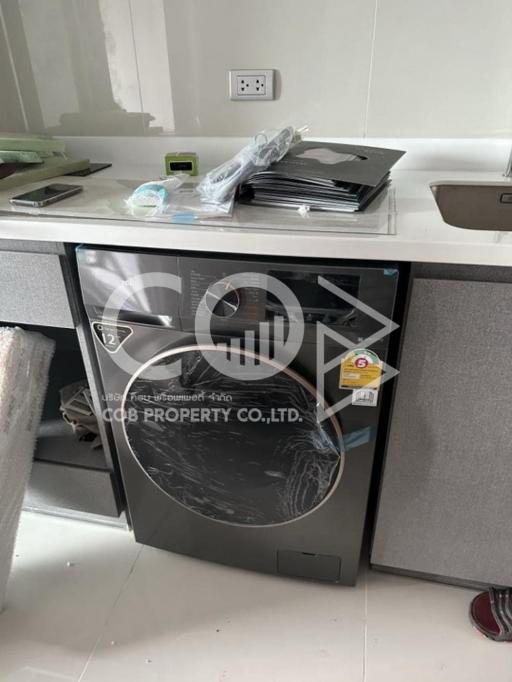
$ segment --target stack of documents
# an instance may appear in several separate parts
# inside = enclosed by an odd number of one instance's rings
[[[253,174],[240,188],[240,201],[257,205],[298,208],[305,206],[312,210],[351,212],[362,210],[376,197],[389,182],[389,172],[391,168],[405,152],[396,150],[334,143],[305,141],[297,144],[279,161],[268,168]]]

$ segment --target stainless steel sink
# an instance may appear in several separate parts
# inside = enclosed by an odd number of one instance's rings
[[[432,183],[431,188],[443,219],[446,223],[459,228],[497,231],[512,231],[512,181],[486,184],[478,183],[444,182]]]

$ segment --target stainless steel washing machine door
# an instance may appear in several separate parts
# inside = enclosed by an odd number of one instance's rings
[[[233,350],[245,360],[271,365],[276,372],[271,376],[249,381],[226,376],[205,359],[218,352],[225,352],[213,346],[192,345],[173,349],[160,354],[141,367],[128,383],[123,400],[123,430],[132,455],[152,482],[173,500],[193,512],[219,522],[240,525],[265,526],[289,523],[312,512],[325,502],[334,491],[342,474],[344,459],[341,431],[337,420],[319,412],[315,388],[296,371],[244,350]],[[153,377],[177,365],[178,361],[182,370],[177,376]]]

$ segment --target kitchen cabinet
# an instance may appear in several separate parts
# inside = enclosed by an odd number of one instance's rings
[[[33,466],[24,501],[24,508],[75,516],[87,516],[91,514],[113,523],[125,523],[119,517],[123,503],[109,443],[107,428],[103,420],[99,425],[102,447],[93,450],[88,443],[78,441],[71,428],[63,419],[60,409],[60,390],[63,386],[86,379],[90,387],[96,410],[100,414],[102,404],[88,346],[90,342],[87,326],[82,319],[71,267],[72,261],[63,244],[25,242],[18,240],[3,240],[0,246],[0,325],[19,326],[29,331],[37,331],[54,340],[55,352],[50,366],[49,379],[35,453]]]
[[[66,328],[74,328],[74,323],[67,295],[59,255],[44,253],[32,253],[11,251],[5,252],[0,251],[0,319],[5,322],[12,322]]]
[[[512,287],[510,270],[437,269],[420,273],[413,281],[390,428],[371,559],[373,565],[392,571],[423,575],[454,583],[512,585],[512,386]],[[479,277],[491,276],[502,281],[478,281]],[[456,279],[463,275],[472,277],[473,281]]]

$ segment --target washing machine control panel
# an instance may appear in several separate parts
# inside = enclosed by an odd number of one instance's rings
[[[210,317],[210,328],[216,333],[253,331],[258,334],[262,325],[264,330],[303,322],[311,339],[315,335],[317,323],[351,334],[355,340],[367,338],[382,329],[382,320],[371,312],[387,317],[392,315],[399,270],[394,263],[367,264],[345,261],[298,261],[283,259],[181,254],[146,251],[139,253],[126,249],[113,250],[80,246],[77,255],[83,298],[87,313],[91,319],[100,320],[113,292],[133,278],[145,277],[149,281],[132,292],[123,302],[119,320],[124,323],[166,327],[187,332],[194,332],[198,312],[205,311]]]
[[[203,310],[210,314],[212,329],[218,332],[242,329],[258,329],[263,325],[303,323],[313,335],[318,323],[348,331],[357,337],[365,338],[380,329],[382,323],[357,307],[355,300],[365,303],[384,315],[389,314],[389,302],[394,296],[397,269],[351,267],[347,265],[327,265],[283,263],[232,259],[178,257],[178,270],[183,286],[180,302],[180,318],[184,329],[193,329],[197,313]]]
[[[354,310],[353,306],[318,284],[316,272],[306,272],[296,269],[270,267],[266,268],[259,266],[259,272],[244,271],[244,263],[238,263],[238,270],[229,271],[225,266],[215,267],[211,261],[204,269],[190,268],[185,279],[182,313],[185,319],[193,319],[198,311],[205,308],[221,325],[223,320],[234,322],[254,324],[271,322],[280,317],[290,323],[303,320],[305,324],[313,324],[319,321],[325,324],[347,324],[353,317]],[[345,274],[334,273],[326,275],[326,279],[353,297],[358,295],[359,277]],[[275,293],[262,282],[261,275],[279,283],[281,291],[289,292],[283,298],[279,294],[279,288]]]

